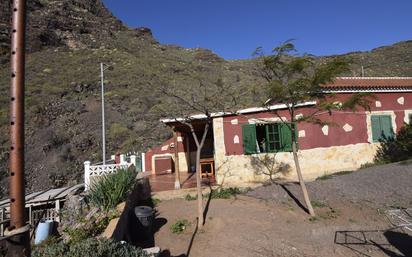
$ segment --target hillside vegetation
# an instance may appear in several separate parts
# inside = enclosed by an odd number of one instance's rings
[[[240,92],[246,93],[243,101],[245,106],[259,105],[258,98],[264,93],[259,86],[262,81],[255,69],[255,60],[226,61],[207,49],[187,49],[177,46],[160,44],[152,36],[150,29],[144,28],[131,29],[125,26],[110,13],[99,0],[36,0],[29,1],[28,48],[26,71],[26,169],[29,191],[82,182],[83,162],[87,160],[101,161],[101,121],[99,63],[103,62],[111,65],[114,69],[105,71],[107,139],[107,153],[111,154],[117,151],[143,151],[169,137],[171,132],[157,121],[163,116],[156,110],[156,105],[168,100],[158,89],[165,85],[177,85],[191,91],[191,85],[200,81],[215,82],[222,78],[224,83],[235,84]],[[350,53],[346,55],[353,60],[352,75],[360,75],[360,66],[363,65],[368,76],[412,76],[412,40],[366,52]],[[0,2],[0,89],[5,93],[0,95],[0,171],[4,184],[7,175],[8,145],[8,111],[9,69],[8,38],[9,0]],[[318,57],[321,61],[328,57]]]

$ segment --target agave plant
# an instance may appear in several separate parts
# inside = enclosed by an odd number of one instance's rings
[[[125,201],[129,192],[132,190],[135,183],[135,173],[126,169],[119,169],[115,174],[107,175],[102,177],[95,183],[91,185],[90,190],[88,194],[88,199],[91,204],[102,209],[102,210],[106,211],[113,208],[121,202]]]

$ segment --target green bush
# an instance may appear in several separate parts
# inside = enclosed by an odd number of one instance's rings
[[[76,228],[68,227],[64,230],[64,233],[67,233],[70,238],[71,243],[72,242],[78,242],[86,239],[91,237],[95,237],[98,236],[103,233],[106,228],[111,220],[117,216],[109,216],[103,215],[100,217],[96,217],[94,216],[89,219],[91,220],[83,221],[78,221],[83,225],[81,226]]]
[[[115,174],[111,175],[107,175],[102,177],[95,183],[91,186],[87,197],[90,203],[95,206],[100,208],[105,211],[115,207],[120,203],[126,200],[128,193],[132,190],[135,183],[135,178],[136,174],[134,172],[124,169],[119,169]]]
[[[32,257],[109,257],[148,257],[150,256],[140,248],[135,247],[129,244],[117,242],[109,239],[102,239],[90,238],[85,240],[79,241],[75,243],[67,244],[62,241],[46,243],[35,246],[32,252]]]
[[[161,203],[161,200],[158,198],[152,197],[152,202],[154,206],[156,206]]]
[[[395,138],[391,138],[382,140],[381,144],[375,157],[375,163],[388,163],[401,161],[406,160],[412,157],[412,124],[404,124],[404,126],[400,129]]]
[[[196,200],[197,198],[197,196],[193,196],[189,194],[188,193],[185,197],[185,200],[188,201]]]
[[[325,203],[320,201],[314,200],[312,200],[311,203],[314,208],[322,208],[327,207],[329,206]]]
[[[317,181],[322,180],[327,180],[333,178],[333,175],[331,174],[325,174],[321,176],[316,178]]]
[[[174,224],[173,223],[170,227],[171,232],[175,234],[179,234],[183,232],[189,225],[190,227],[190,222],[188,220],[184,219],[181,220],[177,220]]]
[[[238,188],[234,187],[229,187],[231,188],[222,188],[219,190],[212,190],[210,194],[212,199],[228,199],[233,196],[243,193],[243,191]],[[210,195],[208,194],[205,196],[207,197]]]
[[[244,193],[246,193],[249,189],[242,190],[238,188],[234,187],[229,187],[231,188],[222,188],[215,190],[211,190],[211,192],[209,193],[204,194],[203,197],[208,198],[210,197],[212,199],[228,199],[233,196]],[[195,200],[197,199],[197,195],[193,196],[189,194],[188,194],[185,196],[185,200],[190,201]]]

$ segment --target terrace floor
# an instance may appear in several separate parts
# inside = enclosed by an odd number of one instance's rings
[[[175,177],[175,173],[164,173],[162,174],[155,174],[148,176],[149,178],[150,184],[153,192],[165,191],[170,190],[174,190]],[[182,172],[180,175],[181,187],[182,189],[191,188],[196,188],[196,178],[195,173]],[[202,185],[204,186],[215,185],[215,179],[210,177],[202,178]]]

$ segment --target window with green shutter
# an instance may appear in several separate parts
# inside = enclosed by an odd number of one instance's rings
[[[372,115],[371,118],[372,136],[373,142],[378,142],[386,139],[390,139],[394,137],[394,134],[392,124],[392,120],[390,115]]]
[[[243,125],[242,129],[243,135],[243,145],[245,154],[263,153],[270,152],[282,152],[292,151],[292,139],[291,124],[279,123],[272,123],[268,124],[247,124]]]
[[[280,149],[281,147],[280,131],[279,126],[281,124],[267,124],[266,126],[265,124],[266,134],[266,144],[268,152],[274,152]]]
[[[253,124],[246,124],[242,126],[243,146],[245,155],[246,154],[252,154],[257,153],[257,149],[256,130],[256,126]]]

